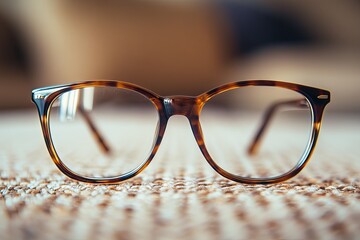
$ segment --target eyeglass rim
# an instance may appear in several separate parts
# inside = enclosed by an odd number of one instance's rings
[[[196,140],[201,151],[207,161],[216,172],[226,178],[240,183],[253,184],[264,184],[281,182],[290,179],[299,173],[306,165],[311,157],[316,145],[319,134],[324,108],[330,101],[330,92],[326,90],[289,82],[273,80],[245,80],[224,84],[210,90],[195,97],[197,104],[197,108],[189,120]],[[168,117],[165,112],[164,105],[164,100],[166,97],[161,96],[145,88],[132,83],[114,80],[92,80],[74,83],[40,88],[32,90],[32,100],[37,107],[41,124],[42,130],[46,145],[52,159],[61,172],[73,179],[84,182],[93,183],[115,184],[129,179],[137,175],[145,169],[150,163],[154,157],[161,143],[167,125]],[[201,129],[199,122],[199,116],[205,103],[215,96],[222,93],[230,90],[249,86],[261,86],[278,87],[295,91],[303,95],[310,104],[312,116],[312,133],[308,145],[302,158],[294,168],[283,174],[275,177],[255,178],[242,177],[231,173],[220,167],[211,157],[205,146]],[[102,177],[100,178],[83,176],[74,172],[63,163],[57,153],[51,138],[49,123],[49,115],[52,104],[57,98],[61,94],[68,91],[90,87],[102,87],[112,87],[130,90],[138,93],[149,99],[155,106],[159,115],[159,126],[157,136],[148,158],[136,168],[128,172],[118,176],[112,177]]]

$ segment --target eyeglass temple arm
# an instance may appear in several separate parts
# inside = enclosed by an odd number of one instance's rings
[[[111,150],[108,144],[104,138],[100,133],[100,132],[97,128],[94,123],[91,119],[90,115],[86,112],[86,110],[81,107],[78,108],[78,109],[81,114],[84,118],[87,124],[95,138],[102,151],[107,154],[108,154],[112,151]]]
[[[259,129],[258,130],[256,134],[248,148],[248,154],[251,155],[255,155],[257,152],[262,139],[264,135],[265,131],[268,127],[274,115],[278,109],[284,106],[305,107],[309,106],[305,98],[303,99],[299,99],[280,102],[273,103],[273,104],[268,107],[263,117],[263,119]]]

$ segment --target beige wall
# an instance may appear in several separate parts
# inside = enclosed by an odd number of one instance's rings
[[[329,1],[326,5],[322,2],[302,1],[291,2],[267,1],[268,6],[296,16],[320,39],[319,43],[312,46],[299,48],[289,47],[270,48],[245,58],[241,56],[237,59],[230,59],[227,54],[231,47],[230,33],[226,23],[217,8],[203,2],[176,1],[172,3],[161,1],[111,1],[106,4],[99,4],[95,1],[65,1],[37,2],[24,1],[20,3],[2,2],[0,13],[7,17],[22,32],[33,61],[34,75],[28,78],[17,71],[1,72],[1,106],[20,105],[29,104],[29,91],[33,87],[90,79],[115,79],[135,82],[162,94],[197,94],[223,82],[247,79],[276,79],[312,85],[328,89],[334,94],[330,109],[360,111],[360,101],[357,94],[360,89],[359,71],[360,61],[360,31],[356,23],[360,22],[358,13],[359,3],[350,1]],[[16,97],[15,90],[19,89],[20,97]]]

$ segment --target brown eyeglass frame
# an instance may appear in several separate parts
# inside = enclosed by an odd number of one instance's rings
[[[48,87],[36,89],[32,91],[32,100],[37,106],[44,138],[49,152],[55,164],[64,174],[73,179],[84,182],[93,183],[103,183],[108,184],[121,182],[129,179],[137,175],[149,165],[157,151],[164,135],[169,118],[174,115],[183,115],[189,120],[194,136],[201,151],[204,157],[214,170],[224,177],[240,183],[253,184],[265,184],[282,182],[297,175],[305,166],[308,162],[314,150],[319,134],[324,108],[330,101],[330,92],[325,90],[297,84],[279,81],[265,80],[251,80],[235,82],[222,85],[197,96],[170,96],[164,97],[144,88],[131,83],[119,81],[107,80],[96,80],[71,84]],[[159,118],[157,136],[150,154],[146,161],[133,170],[119,176],[96,178],[81,176],[69,169],[61,160],[58,155],[52,142],[49,125],[49,116],[51,107],[54,101],[62,94],[72,90],[85,88],[86,87],[112,87],[134,91],[142,95],[151,101],[155,106],[158,112]],[[199,119],[201,111],[205,103],[215,96],[224,92],[235,89],[250,86],[267,86],[283,88],[295,91],[304,96],[304,99],[296,99],[291,101],[276,103],[271,106],[265,113],[261,126],[254,138],[248,149],[248,154],[255,154],[264,131],[276,110],[283,105],[290,105],[301,106],[305,104],[309,104],[312,114],[312,134],[307,148],[303,156],[294,168],[283,174],[278,176],[266,178],[252,178],[239,176],[228,172],[217,165],[208,152],[205,145]],[[111,151],[89,116],[85,112],[80,109],[80,112],[93,133],[98,143],[104,152]]]

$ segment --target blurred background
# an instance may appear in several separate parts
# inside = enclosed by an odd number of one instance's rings
[[[360,2],[355,0],[341,1],[280,1],[276,0],[264,1],[149,1],[145,0],[113,1],[12,1],[0,1],[0,110],[6,110],[32,107],[30,96],[33,88],[92,79],[107,79],[127,81],[141,85],[163,95],[181,94],[196,95],[226,82],[250,79],[273,79],[299,83],[326,89],[332,91],[332,101],[327,110],[356,113],[360,113],[360,13]]]

